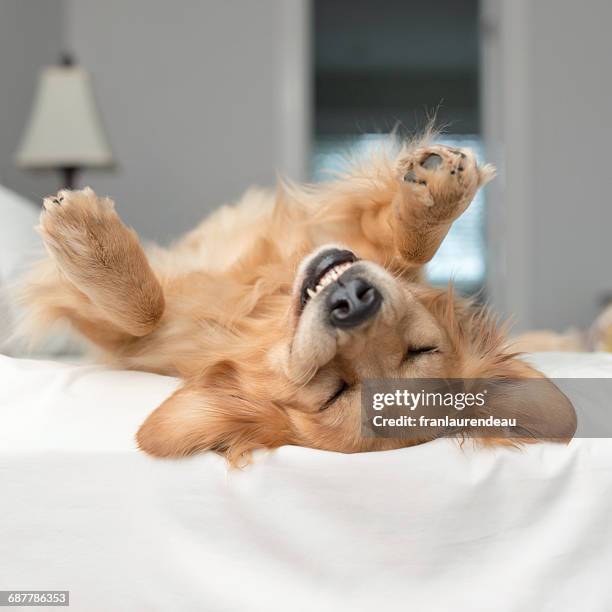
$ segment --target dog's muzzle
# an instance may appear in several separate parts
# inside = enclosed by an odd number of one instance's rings
[[[341,329],[349,329],[354,328],[373,318],[380,309],[383,299],[381,292],[369,277],[364,265],[351,250],[334,247],[320,249],[307,264],[300,290],[300,313],[310,301],[318,301],[323,315],[331,327]]]

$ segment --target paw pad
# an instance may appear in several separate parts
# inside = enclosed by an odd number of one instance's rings
[[[421,162],[421,166],[429,170],[432,170],[437,168],[442,164],[443,160],[441,156],[435,153],[431,153]]]
[[[404,181],[407,182],[411,182],[416,183],[417,179],[416,175],[412,169],[411,168],[404,176]]]
[[[427,185],[426,181],[418,178],[414,171],[415,170],[410,169],[404,176],[403,181],[423,185]]]

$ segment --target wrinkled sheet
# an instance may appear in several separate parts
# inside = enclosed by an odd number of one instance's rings
[[[177,380],[150,374],[0,357],[0,589],[70,590],[70,609],[89,612],[176,610],[294,610],[541,611],[612,610],[612,439],[575,439],[567,446],[540,443],[518,451],[510,449],[478,450],[447,440],[391,452],[348,455],[291,447],[256,455],[253,466],[229,471],[221,458],[211,453],[177,461],[152,459],[136,451],[133,435],[148,413],[178,386]],[[612,377],[612,355],[542,354],[530,358],[550,376]],[[581,397],[579,410],[588,410],[589,397]]]

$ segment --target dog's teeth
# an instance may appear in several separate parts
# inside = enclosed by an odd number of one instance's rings
[[[339,265],[336,269],[335,267],[334,272],[336,276],[336,278],[339,278],[350,266],[351,265],[347,263]]]
[[[309,288],[307,290],[308,296],[313,299],[317,294],[332,283],[338,280],[345,271],[352,266],[352,262],[346,262],[336,266],[325,273],[325,275],[320,278],[314,290]]]

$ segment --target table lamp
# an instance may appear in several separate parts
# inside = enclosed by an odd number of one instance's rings
[[[74,189],[78,170],[87,167],[108,167],[113,163],[112,154],[104,133],[95,101],[90,77],[84,69],[74,64],[69,56],[63,56],[61,65],[47,67],[42,70],[29,119],[16,154],[16,162],[19,167],[30,169],[54,169],[60,171],[62,178],[62,188]]]

